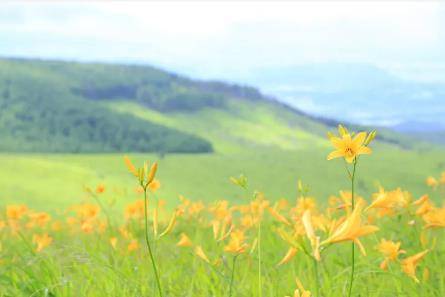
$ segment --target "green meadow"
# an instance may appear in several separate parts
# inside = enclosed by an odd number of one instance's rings
[[[156,195],[174,205],[180,194],[192,200],[210,201],[220,199],[225,199],[235,202],[240,199],[239,192],[228,180],[233,176],[246,175],[252,188],[265,193],[268,198],[273,201],[282,198],[293,200],[296,196],[296,180],[300,179],[311,187],[310,193],[322,203],[331,195],[348,188],[348,180],[342,162],[326,162],[326,156],[331,148],[302,149],[290,151],[272,150],[226,154],[221,153],[209,154],[169,154],[162,156],[155,154],[127,154],[137,162],[150,161],[158,161],[160,165],[158,176],[162,185]],[[121,206],[135,198],[135,185],[131,175],[127,172],[123,159],[124,154],[4,154],[0,154],[0,186],[3,205],[10,203],[25,203],[37,208],[54,209],[83,201],[85,195],[84,186],[95,188],[98,184],[104,184],[107,189],[107,195]],[[427,176],[436,175],[444,169],[443,152],[439,150],[427,151],[409,151],[381,146],[377,146],[371,156],[363,159],[358,168],[358,193],[365,196],[377,190],[378,183],[389,190],[398,187],[409,190],[416,196],[426,193],[428,189],[424,182]]]

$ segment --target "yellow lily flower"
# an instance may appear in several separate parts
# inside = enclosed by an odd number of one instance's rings
[[[181,233],[180,238],[180,239],[176,245],[180,247],[188,247],[192,246],[192,243],[188,236],[184,233]]]
[[[424,251],[419,253],[402,260],[401,265],[403,272],[404,272],[416,282],[418,283],[419,281],[417,277],[416,276],[416,268],[418,264],[425,256],[429,251],[430,250],[426,250]]]
[[[425,222],[426,223],[425,228],[445,228],[445,207],[443,208],[433,208],[422,217]]]
[[[358,245],[362,254],[366,255],[364,248],[358,238],[375,232],[380,229],[378,227],[371,225],[363,225],[361,221],[361,216],[364,205],[363,201],[359,201],[353,212],[339,225],[333,231],[330,237],[321,243],[321,245],[346,241],[352,241]]]
[[[43,235],[35,234],[33,237],[33,242],[37,245],[36,250],[36,252],[40,252],[45,248],[51,244],[53,240],[53,238],[46,233],[42,234]]]
[[[201,246],[196,246],[195,249],[195,254],[200,258],[205,261],[205,262],[210,263],[210,261],[207,256],[203,250]]]
[[[117,247],[118,238],[116,237],[111,237],[110,240],[110,244],[115,251]]]
[[[317,206],[316,203],[315,199],[311,197],[305,197],[301,196],[303,197],[298,198],[296,206],[294,208],[293,207],[291,211],[298,216],[302,215],[306,210],[315,210]]]
[[[418,206],[421,205],[426,202],[429,201],[429,197],[428,195],[424,195],[420,197],[420,198],[413,202],[413,206],[414,205]]]
[[[367,132],[359,132],[353,139],[349,133],[345,133],[341,135],[341,139],[340,137],[331,136],[330,139],[331,142],[336,149],[336,150],[332,152],[327,156],[327,160],[331,160],[335,158],[344,157],[348,163],[352,163],[355,158],[360,155],[365,154],[371,154],[372,150],[368,147],[364,145],[367,136]]]
[[[133,240],[128,244],[127,249],[128,252],[132,252],[138,250],[140,246],[138,241],[137,240]]]
[[[289,262],[296,254],[298,250],[296,248],[292,247],[290,247],[285,255],[280,261],[277,265],[278,266],[280,266]]]
[[[436,178],[435,178],[431,176],[430,176],[425,180],[427,181],[425,181],[427,185],[433,188],[436,188],[437,187],[439,183]]]
[[[385,258],[381,264],[380,263],[380,268],[384,270],[386,270],[390,261],[394,261],[398,259],[397,258],[399,254],[405,253],[405,251],[400,249],[401,242],[394,242],[390,240],[388,240],[382,239],[377,248],[384,256]]]
[[[176,223],[177,218],[179,214],[179,212],[177,209],[173,214],[169,222],[169,223],[166,228],[159,236],[160,238],[171,232],[174,227]]]
[[[394,214],[395,210],[405,207],[409,205],[410,195],[406,192],[404,192],[399,188],[395,190],[386,192],[383,187],[379,187],[379,192],[373,194],[373,202],[364,210],[366,211],[370,209],[379,209],[379,215],[381,216]]]
[[[307,210],[303,215],[302,220],[306,233],[306,235],[310,241],[313,253],[313,257],[318,261],[322,260],[321,259],[319,247],[320,247],[320,237],[316,236],[315,233],[312,223],[311,214],[309,210]]]
[[[302,284],[300,280],[297,278],[296,277],[297,288],[294,292],[293,297],[311,297],[311,292],[305,289]],[[285,297],[289,297],[291,296],[287,296]]]
[[[230,235],[230,240],[228,244],[224,247],[224,251],[235,254],[239,254],[244,253],[248,245],[244,242],[244,233],[239,230],[235,230],[237,231],[233,231]]]
[[[278,221],[282,223],[290,226],[291,225],[289,221],[282,215],[276,210],[274,208],[270,207],[268,207],[268,210],[271,215]]]
[[[6,214],[9,219],[16,220],[20,219],[28,210],[27,206],[23,205],[8,205],[6,208]]]
[[[434,209],[434,205],[431,203],[429,199],[425,199],[423,203],[421,203],[419,207],[416,211],[416,215],[420,216],[424,216],[425,215]],[[421,199],[417,200],[420,201]]]

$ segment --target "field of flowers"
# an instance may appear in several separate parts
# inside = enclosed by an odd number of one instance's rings
[[[426,177],[425,191],[429,186],[434,194],[415,197],[406,188],[384,189],[381,185],[371,197],[362,197],[356,190],[356,179],[364,169],[359,161],[371,152],[375,132],[352,133],[339,125],[339,135],[328,134],[335,150],[326,157],[333,162],[345,162],[345,179],[349,180],[350,187],[323,200],[312,197],[309,185],[298,180],[298,197],[270,202],[265,195],[250,188],[247,176],[230,177],[232,183],[245,197],[244,203],[232,204],[225,200],[204,203],[181,196],[175,208],[167,207],[165,201],[158,199],[156,193],[161,183],[156,177],[158,163],[145,163],[138,167],[128,157],[124,157],[125,165],[135,181],[135,200],[123,209],[115,209],[114,202],[106,197],[111,185],[101,184],[94,188],[85,188],[89,198],[80,204],[49,213],[22,205],[6,205],[0,216],[0,296],[262,296],[301,296],[445,296],[445,204],[445,175]]]

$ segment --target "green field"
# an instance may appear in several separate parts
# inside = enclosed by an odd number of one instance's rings
[[[348,187],[342,162],[326,162],[326,155],[331,150],[327,147],[292,151],[270,150],[229,154],[207,154],[195,155],[179,154],[165,155],[161,160],[159,155],[149,154],[129,154],[136,161],[160,161],[159,178],[162,184],[157,196],[175,204],[179,195],[183,195],[193,200],[211,201],[218,199],[239,200],[239,191],[229,181],[229,177],[245,174],[248,178],[252,188],[264,192],[271,201],[281,198],[294,199],[296,194],[296,183],[299,178],[312,187],[311,193],[320,201],[325,201],[328,196]],[[135,198],[134,182],[125,167],[122,154],[59,155],[55,154],[40,155],[24,154],[0,154],[0,183],[2,204],[15,203],[25,203],[37,208],[52,209],[82,201],[84,196],[83,186],[95,187],[99,182],[106,185],[108,198],[116,200],[119,206]],[[372,156],[363,159],[358,169],[358,192],[365,196],[375,191],[378,182],[386,188],[391,189],[400,186],[418,196],[428,191],[424,181],[427,176],[437,174],[443,170],[445,165],[442,151],[406,151],[377,145]]]
[[[325,161],[328,148],[312,150],[279,151],[265,150],[250,154],[168,155],[159,160],[158,177],[163,185],[155,196],[149,196],[149,234],[160,275],[160,281],[165,297],[196,297],[291,296],[296,288],[295,277],[313,294],[300,296],[329,297],[346,296],[351,268],[351,246],[349,242],[323,246],[321,261],[317,262],[301,248],[288,263],[277,266],[289,248],[289,242],[280,237],[278,230],[294,229],[278,221],[265,210],[261,225],[261,274],[258,269],[259,253],[256,243],[258,236],[257,225],[242,227],[243,218],[255,215],[253,211],[243,214],[233,210],[227,210],[235,230],[242,230],[247,250],[238,254],[225,251],[234,233],[227,239],[220,241],[214,239],[211,221],[220,218],[212,210],[217,200],[226,199],[236,206],[247,205],[253,189],[263,190],[270,202],[285,196],[291,203],[280,212],[288,220],[293,220],[291,207],[296,205],[296,180],[300,178],[313,187],[311,191],[322,205],[326,205],[327,196],[350,187],[341,160]],[[1,178],[2,198],[5,203],[26,203],[34,209],[51,213],[51,221],[40,226],[28,227],[32,212],[8,223],[1,234],[0,271],[0,296],[73,296],[110,297],[159,296],[144,240],[143,217],[124,219],[124,205],[142,197],[132,192],[137,182],[126,169],[121,155],[36,155],[2,154],[0,160],[2,165]],[[424,230],[422,217],[413,214],[418,206],[410,204],[404,208],[395,210],[397,215],[378,217],[371,223],[380,227],[379,231],[360,239],[367,252],[366,257],[355,251],[355,279],[353,296],[373,296],[442,297],[445,292],[443,269],[438,265],[444,258],[443,230]],[[389,189],[400,186],[410,191],[416,198],[422,193],[431,193],[432,200],[441,201],[438,192],[431,192],[424,184],[425,176],[432,174],[437,175],[444,165],[441,161],[442,151],[419,152],[399,150],[377,145],[373,155],[359,160],[357,191],[370,202],[369,193],[375,192],[377,181]],[[155,198],[165,198],[171,207],[180,203],[176,198],[180,193],[192,200],[206,200],[206,208],[195,217],[180,216],[171,232],[162,238],[153,234]],[[97,204],[82,191],[82,185],[93,186],[103,182],[108,190],[98,198],[102,201],[99,213],[85,214],[66,211],[67,206],[83,202]],[[407,252],[391,262],[388,271],[381,270],[379,266],[384,257],[376,248],[383,238],[402,242],[402,248]],[[405,259],[423,251],[427,254],[416,269],[417,283],[402,271],[401,264]],[[252,183],[248,193],[228,182],[228,177],[244,172]],[[34,236],[48,232],[52,240],[40,251]],[[130,154],[135,164],[148,160],[159,159],[157,155]],[[159,230],[165,230],[172,207],[162,211],[165,215],[159,220]],[[299,244],[310,251],[311,243],[304,233],[297,236]],[[177,246],[183,232],[192,240],[190,246],[182,247]],[[325,240],[331,233],[317,226],[316,233]],[[93,223],[92,231],[83,231],[82,220]],[[198,256],[197,247],[203,248],[209,263]],[[333,218],[340,218],[345,215],[343,210],[337,210]],[[296,229],[302,227],[298,218],[291,222]],[[61,229],[52,229],[52,222],[59,222]],[[111,206],[103,201],[116,200],[117,205]],[[112,247],[110,238],[116,238],[116,245]],[[360,216],[376,216],[371,211]],[[76,223],[70,224],[68,218],[74,219]],[[13,229],[20,225],[19,233]]]

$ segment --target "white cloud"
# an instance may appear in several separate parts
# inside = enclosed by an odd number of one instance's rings
[[[0,44],[0,55],[35,55],[83,59],[126,60],[145,60],[177,69],[183,69],[203,76],[210,75],[222,76],[239,71],[260,67],[290,65],[317,61],[366,62],[388,66],[398,69],[412,63],[435,64],[445,63],[442,53],[445,49],[444,18],[444,4],[437,2],[350,2],[301,2],[297,1],[275,2],[201,2],[170,1],[158,2],[121,2],[38,3],[3,4],[0,16],[0,38],[7,41]]]

